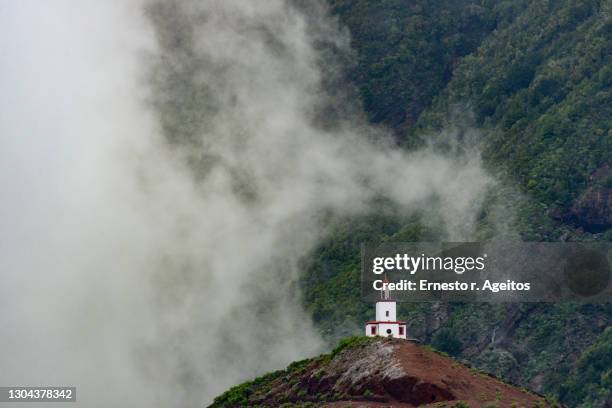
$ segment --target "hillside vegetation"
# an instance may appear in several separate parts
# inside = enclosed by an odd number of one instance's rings
[[[601,202],[581,196],[590,186],[601,192],[612,185],[610,169],[604,165],[612,163],[612,78],[610,1],[585,0],[579,1],[476,1],[332,0],[332,9],[350,30],[358,61],[351,73],[359,89],[363,103],[371,121],[388,125],[406,147],[414,146],[433,135],[426,131],[460,123],[483,129],[484,155],[488,165],[519,185],[548,216],[595,233],[606,232],[612,223],[610,194]],[[532,238],[553,239],[559,236],[554,229]]]
[[[580,0],[536,1],[400,0],[329,0],[332,11],[350,31],[357,64],[347,68],[371,122],[391,128],[401,148],[410,149],[436,140],[439,128],[476,129],[486,166],[509,189],[499,192],[496,201],[505,203],[513,215],[512,227],[523,240],[612,240],[612,132],[610,124],[612,116],[612,20],[612,1]],[[446,352],[504,378],[552,396],[569,405],[603,406],[610,398],[610,362],[601,356],[609,349],[612,305],[556,305],[402,304],[398,313],[409,322],[410,333]],[[302,280],[305,305],[323,335],[332,343],[341,337],[362,332],[363,322],[371,318],[372,306],[361,302],[359,288],[359,244],[364,241],[416,241],[446,238],[433,213],[406,216],[388,207],[364,216],[334,221],[329,236],[305,262],[306,271]],[[491,235],[491,211],[485,211],[478,227],[479,240]]]

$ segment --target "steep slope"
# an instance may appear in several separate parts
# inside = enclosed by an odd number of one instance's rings
[[[547,209],[549,216],[595,233],[605,231],[612,226],[612,220],[606,210],[610,188],[612,153],[612,23],[610,17],[612,2],[599,0],[565,0],[552,2],[539,0],[532,2],[504,27],[500,27],[484,40],[477,51],[461,60],[455,69],[446,90],[437,96],[432,108],[420,117],[420,127],[441,126],[449,120],[447,114],[454,106],[463,105],[474,113],[474,124],[488,130],[485,142],[485,157],[492,167],[501,168],[523,187],[525,192]],[[589,188],[599,193],[582,195]]]
[[[606,401],[606,406],[612,405],[612,327],[606,330],[597,340],[592,346],[586,349],[577,362],[575,370],[560,385],[560,389],[559,393],[562,399],[573,405],[578,404],[584,401],[586,404],[595,406],[598,405],[598,401]]]
[[[520,232],[530,240],[556,239],[566,233],[565,224],[574,227],[579,235],[586,231],[596,235],[608,232],[612,221],[606,207],[610,202],[610,168],[605,166],[612,161],[612,87],[612,22],[610,18],[612,3],[608,0],[511,1],[463,0],[409,1],[403,0],[327,0],[343,25],[349,28],[357,63],[349,68],[352,80],[359,89],[363,105],[371,121],[389,126],[407,148],[431,139],[430,130],[457,124],[484,129],[485,159],[490,167],[518,185],[533,202],[532,208],[520,209]],[[556,228],[548,225],[550,218],[558,222]]]
[[[357,337],[346,339],[330,354],[292,364],[288,368],[237,386],[215,399],[212,408],[253,406],[270,407],[312,406],[331,407],[411,407],[432,405],[440,406],[446,402],[450,407],[460,402],[471,407],[484,407],[493,404],[498,407],[523,406],[551,406],[545,399],[524,389],[520,389],[455,361],[426,347],[405,340]]]
[[[352,46],[357,52],[357,61],[351,73],[360,90],[365,108],[371,121],[389,126],[400,133],[414,124],[423,110],[429,106],[436,95],[442,91],[452,76],[454,66],[460,58],[473,52],[484,38],[494,29],[503,17],[496,10],[495,2],[487,1],[475,2],[471,0],[418,0],[414,1],[398,0],[365,1],[361,0],[329,0],[333,11],[351,32]]]
[[[612,240],[610,221],[612,142],[611,110],[612,46],[611,2],[607,0],[509,1],[466,0],[412,1],[404,0],[327,0],[342,24],[350,29],[357,64],[349,70],[371,121],[390,126],[406,149],[432,139],[432,131],[449,125],[479,129],[488,167],[516,189],[502,198],[508,202],[519,195],[526,201],[507,204],[516,223],[511,226],[526,240]],[[527,305],[403,304],[398,311],[411,322],[411,331],[424,341],[507,379],[555,396],[568,405],[605,404],[609,386],[606,368],[597,366],[596,375],[583,375],[589,349],[606,342],[605,329],[612,326],[612,305]],[[418,216],[410,219],[387,210],[360,218],[340,221],[330,236],[310,257],[302,282],[305,306],[328,341],[361,332],[361,323],[369,318],[370,307],[359,300],[359,243],[391,240],[415,241],[444,239],[435,222]],[[479,229],[486,232],[488,221],[484,213]]]

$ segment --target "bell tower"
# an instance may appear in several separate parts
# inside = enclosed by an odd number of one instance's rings
[[[377,301],[375,306],[376,320],[367,322],[366,325],[366,336],[372,337],[377,336],[401,338],[406,339],[406,322],[401,321],[397,321],[396,310],[396,304],[395,300],[391,299],[390,292],[388,288],[389,282],[385,274],[383,282],[383,287],[380,293],[380,299]]]

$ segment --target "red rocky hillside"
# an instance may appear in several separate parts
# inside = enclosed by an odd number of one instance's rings
[[[552,407],[543,397],[506,383],[462,364],[427,347],[406,340],[358,337],[345,340],[330,354],[292,364],[285,370],[275,372],[235,387],[215,399],[211,407],[244,407],[248,406],[271,407],[414,407],[420,406],[451,407]]]

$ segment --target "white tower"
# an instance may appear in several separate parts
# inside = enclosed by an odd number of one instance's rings
[[[396,314],[396,302],[390,298],[389,291],[386,284],[383,286],[385,290],[381,290],[381,296],[380,300],[376,302],[376,320],[367,322],[366,325],[365,331],[366,336],[372,337],[377,336],[400,338],[406,339],[406,322],[401,321],[397,321]],[[386,274],[383,283],[387,284],[388,280]]]

